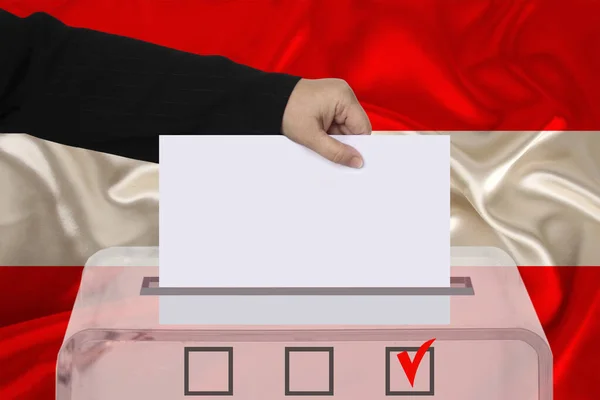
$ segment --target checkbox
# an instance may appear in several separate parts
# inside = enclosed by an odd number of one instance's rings
[[[333,396],[334,392],[334,356],[333,347],[285,347],[285,396]]]
[[[184,396],[229,396],[233,395],[233,347],[184,347]]]
[[[414,386],[411,385],[407,375],[397,357],[398,354],[406,351],[413,362],[419,347],[386,347],[386,396],[434,396],[434,348],[430,347],[425,354],[419,365],[414,378]]]

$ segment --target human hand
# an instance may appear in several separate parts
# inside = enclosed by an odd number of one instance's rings
[[[363,164],[363,158],[357,150],[329,136],[329,134],[342,135],[371,134],[371,125],[368,117],[352,90],[345,81],[338,79],[319,79],[315,80],[301,79],[292,92],[285,110],[282,125],[282,133],[287,137],[297,143],[303,145],[335,163],[355,168],[361,168]]]

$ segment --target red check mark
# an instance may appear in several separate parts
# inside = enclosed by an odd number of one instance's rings
[[[397,357],[410,383],[411,387],[414,387],[414,380],[420,364],[425,354],[428,350],[431,345],[436,339],[434,338],[426,342],[421,345],[416,354],[413,361],[410,360],[410,357],[406,351],[397,354]]]

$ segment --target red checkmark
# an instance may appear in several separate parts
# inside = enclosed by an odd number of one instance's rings
[[[397,354],[397,357],[410,383],[411,387],[413,387],[416,374],[420,364],[425,354],[428,350],[431,345],[436,339],[434,338],[422,344],[419,349],[418,349],[413,361],[410,360],[410,357],[406,351]]]

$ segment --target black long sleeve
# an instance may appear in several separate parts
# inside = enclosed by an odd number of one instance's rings
[[[37,13],[22,19],[0,9],[0,133],[26,133],[44,139],[68,145],[154,162],[158,162],[158,134],[280,134],[283,113],[290,94],[300,78],[284,74],[266,73],[238,64],[219,56],[199,56],[131,39],[85,29],[68,27],[47,14]]]

